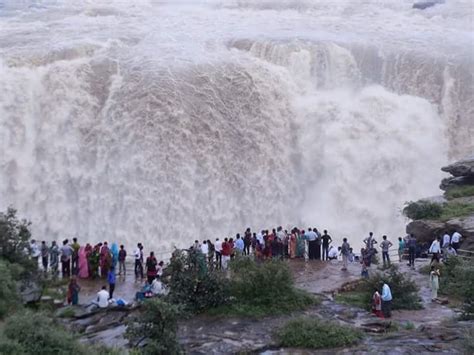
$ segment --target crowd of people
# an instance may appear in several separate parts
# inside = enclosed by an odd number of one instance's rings
[[[270,230],[262,230],[257,233],[248,228],[241,234],[237,233],[234,238],[230,237],[222,239],[195,241],[190,249],[197,250],[202,254],[209,268],[227,269],[230,259],[242,255],[251,255],[258,261],[271,259],[298,258],[327,261],[342,258],[342,270],[346,272],[349,262],[356,260],[362,265],[361,277],[369,277],[369,269],[378,251],[376,247],[377,241],[372,233],[363,241],[365,245],[361,250],[360,257],[355,255],[346,237],[339,247],[333,246],[333,240],[326,229],[321,234],[317,228],[300,229],[295,227],[289,232],[280,227]],[[39,245],[35,240],[31,240],[29,252],[32,258],[41,264],[44,272],[50,270],[54,278],[59,275],[59,264],[63,278],[70,278],[68,290],[68,303],[77,304],[80,287],[76,279],[99,278],[107,279],[108,291],[105,286],[97,294],[97,304],[101,307],[105,306],[104,298],[113,299],[117,275],[125,277],[127,271],[125,265],[128,254],[124,246],[113,242],[110,248],[107,241],[92,245],[87,243],[81,247],[76,237],[71,242],[66,238],[59,247],[54,240],[49,247],[44,240]],[[139,293],[142,297],[150,297],[163,292],[163,286],[160,279],[163,272],[164,262],[157,260],[153,250],[145,260],[143,243],[138,243],[132,255],[134,262],[134,273],[137,280],[144,280],[146,274],[146,282],[143,291]],[[450,255],[456,255],[462,236],[456,231],[451,234],[446,233],[433,241],[428,251],[432,256],[431,263],[440,261],[441,253],[445,259]],[[415,259],[420,252],[416,237],[412,233],[404,238],[398,238],[398,253],[399,263],[407,254],[409,267],[414,268]],[[381,296],[378,291],[374,293],[374,311],[382,312],[375,314],[388,316],[390,312],[388,303],[383,311],[382,303],[391,301],[391,295],[386,286]],[[384,234],[379,246],[381,250],[384,267],[390,266],[390,248],[394,245]],[[430,277],[434,300],[437,296],[439,271],[433,268]]]
[[[224,238],[223,240],[217,237],[213,243],[210,239],[199,242],[197,239],[191,247],[194,250],[199,250],[206,256],[208,265],[210,268],[226,269],[230,260],[236,256],[245,255],[252,255],[258,260],[263,260],[275,258],[280,259],[288,258],[292,259],[297,258],[306,258],[310,260],[332,260],[337,259],[340,254],[344,260],[349,260],[352,250],[345,237],[342,245],[338,249],[332,244],[333,240],[325,229],[321,235],[317,228],[309,228],[306,230],[294,228],[289,232],[280,226],[271,230],[262,230],[259,232],[252,232],[251,228],[247,228],[243,234],[238,233],[233,237]]]

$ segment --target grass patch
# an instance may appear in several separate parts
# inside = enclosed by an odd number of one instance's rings
[[[277,340],[280,346],[287,347],[305,348],[314,349],[334,348],[338,347],[355,345],[360,342],[363,337],[363,333],[356,329],[317,319],[301,317],[288,322],[280,329],[276,333]]]
[[[370,305],[367,301],[367,294],[365,291],[361,290],[359,291],[353,291],[340,293],[335,296],[335,301],[339,303],[345,304],[358,307],[364,309],[370,309]]]
[[[415,329],[415,325],[411,322],[409,321],[405,323],[403,327],[406,330],[413,330]]]
[[[241,317],[258,318],[271,315],[281,315],[304,309],[312,305],[316,305],[320,303],[320,300],[307,292],[300,290],[295,290],[291,299],[285,296],[277,302],[266,304],[253,304],[249,302],[232,302],[229,304],[210,309],[207,314],[214,316]]]
[[[474,186],[472,185],[468,185],[466,186],[459,186],[450,188],[446,191],[444,195],[448,200],[458,198],[465,197],[474,196]]]
[[[452,218],[466,216],[472,214],[474,214],[474,204],[470,204],[453,202],[454,203],[447,203],[443,204],[442,211],[442,213],[440,217],[441,220],[448,220]]]
[[[428,219],[446,221],[453,218],[466,216],[474,213],[474,204],[454,202],[448,202],[443,204],[426,201],[419,201],[415,202],[407,202],[403,210],[403,214],[409,218],[415,220]]]

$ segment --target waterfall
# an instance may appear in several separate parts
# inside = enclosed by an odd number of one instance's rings
[[[436,193],[441,174],[439,168],[449,159],[473,151],[472,58],[456,42],[440,43],[436,40],[445,24],[437,16],[439,11],[448,23],[467,20],[449,5],[433,10],[430,17],[409,12],[408,7],[373,3],[374,11],[387,12],[429,29],[432,37],[414,36],[418,40],[399,48],[407,33],[397,34],[392,44],[373,35],[372,22],[359,29],[359,15],[372,12],[365,4],[353,17],[341,3],[335,8],[313,8],[309,1],[298,7],[291,1],[275,7],[270,0],[256,7],[254,2],[182,1],[179,5],[155,3],[86,5],[56,2],[43,8],[9,9],[0,20],[0,210],[12,205],[33,222],[33,234],[42,241],[77,236],[82,242],[121,241],[130,247],[138,241],[162,250],[189,245],[193,240],[229,236],[249,226],[255,229],[279,225],[328,228],[338,240],[344,235],[357,242],[369,231],[398,238],[404,231],[404,220],[399,211],[405,201]],[[326,26],[335,14],[348,20],[335,25],[333,34]],[[362,33],[352,34],[344,28],[352,23]],[[448,37],[457,38],[457,26]],[[422,50],[432,44],[432,53]]]

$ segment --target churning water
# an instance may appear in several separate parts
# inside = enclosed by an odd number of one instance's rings
[[[405,229],[400,210],[406,200],[437,194],[441,164],[473,151],[473,9],[471,0],[451,0],[424,11],[411,9],[412,0],[342,0],[116,1],[38,1],[0,0],[0,209],[12,205],[33,222],[36,238],[49,240],[77,235],[81,241],[125,241],[129,246],[137,241],[162,249],[190,244],[191,240],[226,236],[250,226],[256,229],[278,225],[328,228],[337,238],[347,235],[354,242],[371,230],[397,238]]]

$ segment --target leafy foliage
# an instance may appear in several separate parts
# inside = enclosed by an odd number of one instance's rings
[[[227,302],[229,296],[228,289],[228,282],[219,271],[207,269],[202,253],[195,251],[188,252],[179,250],[175,250],[171,259],[170,264],[166,271],[167,277],[163,280],[168,286],[170,290],[167,299],[170,303],[183,305],[186,310],[192,312],[200,312],[210,308],[216,307]]]
[[[410,202],[406,203],[406,205],[403,210],[403,214],[409,218],[414,220],[425,219],[437,219],[441,217],[444,208],[440,204],[427,201],[419,201],[417,202]]]
[[[445,197],[448,199],[460,198],[463,197],[474,196],[474,186],[472,185],[467,185],[465,186],[458,186],[450,188],[445,192]]]
[[[418,201],[416,202],[408,202],[403,210],[403,214],[409,218],[414,220],[425,219],[443,220],[445,221],[452,218],[465,216],[474,213],[474,204],[454,202],[448,202],[443,204],[426,201]]]
[[[90,354],[92,349],[85,346],[79,343],[70,332],[68,332],[53,320],[43,313],[26,310],[17,313],[7,319],[5,323],[2,336],[0,339],[0,353],[11,354],[32,354],[39,355],[62,354],[70,353],[82,355]],[[101,348],[100,353],[105,355],[114,352]]]
[[[440,285],[440,293],[457,297],[463,300],[463,313],[462,318],[467,319],[474,319],[474,265],[464,260],[460,257],[450,257],[445,262],[441,270]]]
[[[295,310],[303,309],[316,302],[315,298],[303,291],[295,288],[291,272],[286,262],[278,260],[269,261],[259,264],[248,258],[238,258],[231,263],[231,274],[230,291],[232,302],[230,306],[223,310],[229,314],[238,315],[252,316],[256,317],[271,314],[277,314],[288,313]]]
[[[146,354],[176,354],[180,353],[180,348],[177,339],[177,322],[178,316],[181,312],[179,307],[165,302],[159,299],[152,299],[145,301],[138,316],[129,323],[125,334],[134,347],[139,346],[142,341],[146,339],[146,346],[139,348],[141,353]]]
[[[6,315],[20,306],[20,304],[16,290],[15,273],[12,269],[11,264],[6,261],[0,260],[0,318],[2,318]]]
[[[24,220],[19,220],[16,216],[16,210],[9,207],[6,213],[0,213],[0,258],[7,260],[11,263],[18,263],[24,265],[29,269],[37,267],[29,260],[28,256],[25,252],[29,247],[29,240],[31,236],[30,227],[31,223]]]
[[[321,320],[312,318],[299,318],[290,321],[284,325],[281,329],[276,332],[276,336],[280,346],[289,347],[318,349],[325,348],[331,348],[354,345],[360,341],[363,337],[363,332],[352,328]]]
[[[389,285],[393,297],[392,304],[392,309],[405,309],[412,310],[421,309],[422,307],[418,293],[418,287],[412,280],[406,277],[403,273],[399,272],[397,267],[393,264],[383,273],[377,273],[368,279],[365,279],[354,291],[342,293],[336,297],[336,300],[340,302],[364,308],[368,310],[371,308],[372,296],[375,289],[381,291],[382,281],[384,281]]]

